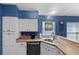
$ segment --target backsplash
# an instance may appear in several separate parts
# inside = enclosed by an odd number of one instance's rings
[[[39,33],[37,32],[20,32],[20,35],[23,36],[35,35],[39,35]]]

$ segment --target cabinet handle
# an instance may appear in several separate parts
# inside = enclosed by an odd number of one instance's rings
[[[29,44],[40,44],[38,43],[26,43]]]
[[[10,35],[12,33],[7,33],[7,35]]]
[[[9,46],[4,46],[7,47]]]
[[[45,49],[45,50],[50,51],[50,49],[46,48]]]
[[[50,51],[50,49],[47,50]]]
[[[21,44],[19,45],[23,45],[25,44]]]
[[[47,48],[44,49],[47,50]]]
[[[57,52],[60,54],[60,51]]]

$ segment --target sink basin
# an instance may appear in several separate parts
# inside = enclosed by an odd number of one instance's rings
[[[49,39],[44,39],[44,41],[53,42],[53,40]]]

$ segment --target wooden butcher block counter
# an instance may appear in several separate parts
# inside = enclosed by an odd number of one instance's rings
[[[60,50],[63,51],[66,55],[79,55],[79,43],[74,42],[67,39],[61,36],[56,35],[56,36],[53,37],[54,40],[53,40],[55,44]],[[45,37],[43,38],[43,37],[42,38],[28,39],[27,38],[19,38],[16,40],[17,42],[32,42],[32,41],[44,41],[44,39]],[[47,36],[46,36],[47,37]],[[52,38],[52,37],[51,38]]]
[[[56,46],[62,50],[66,55],[79,55],[79,43],[74,42],[67,39],[63,37],[59,36],[55,36],[54,38],[57,44]]]
[[[17,42],[31,42],[38,41],[42,41],[42,39],[27,39],[29,40],[22,39],[18,39]]]
[[[44,41],[44,39],[49,38],[54,38],[50,36],[42,36],[41,38],[38,36],[35,37],[35,39],[32,39],[28,36],[24,37],[26,36],[22,37],[24,36],[21,36],[17,38],[16,41],[17,42],[26,42],[39,41]]]
[[[29,37],[28,36],[24,37],[23,37],[22,36],[18,38],[17,37],[16,42],[27,42],[38,41],[42,41],[42,39],[38,37],[34,38],[36,39],[32,39]]]

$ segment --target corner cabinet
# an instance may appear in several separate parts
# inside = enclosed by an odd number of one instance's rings
[[[25,31],[29,32],[38,31],[38,19],[19,19],[18,21],[19,27],[19,31]]]
[[[62,52],[54,45],[43,42],[41,42],[40,46],[41,50],[40,54],[43,55],[63,55],[63,52]]]

